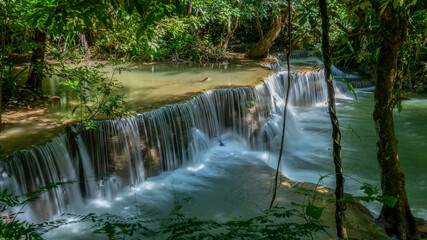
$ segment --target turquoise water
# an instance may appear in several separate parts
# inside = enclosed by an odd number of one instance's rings
[[[427,214],[427,105],[427,96],[423,95],[410,95],[410,100],[404,102],[402,111],[394,110],[396,136],[399,142],[398,145],[399,158],[403,169],[406,175],[406,187],[410,202],[414,215],[426,218]],[[372,92],[358,91],[359,102],[354,101],[342,103],[339,109],[339,113],[343,127],[349,122],[359,135],[362,140],[358,140],[347,128],[343,132],[343,154],[344,166],[351,175],[355,175],[365,181],[369,181],[379,185],[379,170],[376,158],[376,136],[372,116],[374,104]]]
[[[344,172],[346,176],[346,187],[345,191],[357,195],[364,195],[360,188],[362,181],[380,187],[380,171],[376,157],[376,143],[377,139],[372,116],[374,106],[373,93],[374,88],[356,89],[358,101],[349,93],[345,94],[348,98],[337,98],[337,109],[342,135],[342,156]],[[427,95],[410,95],[410,100],[404,102],[402,111],[395,110],[394,114],[396,135],[399,142],[398,149],[401,165],[406,175],[406,188],[413,214],[419,217],[427,218],[427,110]],[[295,113],[299,118],[300,126],[303,130],[307,143],[306,154],[297,159],[287,161],[286,165],[288,169],[285,173],[293,180],[316,182],[322,175],[333,173],[331,127],[326,106],[310,108],[295,108]],[[379,213],[380,204],[367,204],[374,213]],[[333,177],[328,177],[323,181],[327,186],[334,187]],[[353,128],[354,132],[351,131],[349,125]]]

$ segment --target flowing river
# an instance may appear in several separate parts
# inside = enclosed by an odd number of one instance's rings
[[[208,90],[185,102],[166,106],[140,114],[138,117],[100,122],[98,130],[85,132],[73,142],[65,132],[60,134],[49,142],[8,156],[1,163],[2,172],[1,187],[17,194],[33,191],[49,182],[54,182],[84,179],[82,183],[68,184],[47,194],[26,209],[23,217],[35,221],[60,218],[63,213],[84,214],[91,212],[101,215],[106,213],[121,216],[139,215],[150,216],[171,211],[175,198],[181,200],[192,197],[184,207],[188,214],[217,220],[230,219],[237,216],[247,216],[266,208],[271,196],[271,177],[277,161],[280,144],[287,73],[276,66],[277,71],[257,86],[213,89]],[[292,73],[292,81],[286,128],[285,154],[282,160],[281,172],[290,179],[297,181],[317,182],[321,176],[333,173],[331,126],[327,112],[326,89],[322,71],[305,71]],[[360,182],[366,182],[379,186],[379,170],[376,159],[376,137],[372,118],[373,104],[373,89],[366,80],[335,70],[335,79],[346,78],[354,84],[358,101],[343,82],[335,80],[338,114],[343,135],[342,144],[343,165],[346,176],[346,192],[361,196]],[[427,169],[427,125],[427,98],[422,95],[410,95],[411,100],[405,102],[402,112],[395,111],[396,128],[400,158],[407,180],[407,190],[414,215],[427,219],[427,184],[425,176]],[[52,239],[94,239],[87,235],[91,226],[84,223],[66,225],[45,235]],[[292,65],[296,71],[302,66],[319,64],[319,59],[312,57],[294,59]],[[333,176],[323,179],[323,185],[334,187]],[[378,213],[380,205],[368,205],[372,212]]]

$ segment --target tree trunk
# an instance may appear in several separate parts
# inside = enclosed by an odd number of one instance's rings
[[[257,10],[254,11],[255,16],[256,26],[259,33],[260,40],[262,38],[264,34],[263,35],[263,30],[261,25],[259,15]]]
[[[2,114],[2,89],[3,75],[4,71],[3,67],[4,69],[3,63],[0,63],[0,69],[1,67],[0,74],[0,133],[3,129]],[[0,61],[2,61],[1,59]]]
[[[26,83],[26,87],[34,91],[38,91],[42,89],[42,84],[44,64],[45,50],[47,37],[46,33],[42,32],[39,28],[35,29],[35,34],[34,41],[36,45],[33,51],[28,77]]]
[[[187,17],[193,16],[192,15],[193,6],[192,2],[189,2],[188,7],[187,13]]]
[[[6,27],[8,23],[8,15],[11,1],[9,0],[10,1],[5,1],[6,5],[4,9],[5,14],[2,16],[0,24],[0,54],[0,133],[3,129],[2,114],[2,87],[4,76],[4,63],[6,63],[6,61],[9,61],[8,56],[8,51],[6,51]]]
[[[6,53],[5,48],[5,41],[4,36],[5,30],[4,32],[5,27],[3,26],[1,26],[1,39],[0,48],[1,46],[0,53],[0,133],[3,129],[2,114],[2,86],[4,74],[4,64],[3,66],[4,61],[3,57]]]
[[[319,6],[322,19],[322,50],[325,69],[324,68],[325,78],[328,88],[328,106],[331,124],[332,124],[333,152],[333,159],[335,167],[336,189],[335,187],[336,207],[335,216],[337,231],[337,235],[339,239],[347,239],[347,232],[344,224],[345,218],[345,203],[339,200],[344,197],[344,181],[342,164],[341,153],[341,147],[340,143],[341,137],[341,133],[339,127],[339,121],[337,117],[336,110],[335,96],[331,66],[332,65],[330,56],[329,41],[329,17],[327,13],[327,5],[326,0],[319,0]]]
[[[403,44],[406,39],[408,22],[406,12],[400,12],[393,7],[388,7],[380,16],[380,23],[382,40],[376,72],[376,85],[374,95],[375,105],[373,115],[377,137],[377,158],[381,171],[381,186],[383,195],[392,196],[398,199],[395,207],[389,207],[383,204],[379,219],[388,235],[397,237],[399,239],[416,239],[416,221],[411,212],[405,188],[405,175],[400,165],[397,148],[397,141],[394,130],[393,110],[394,106],[393,95],[393,89],[397,74],[397,66],[398,50],[399,46]],[[380,7],[378,7],[376,12],[380,12]],[[380,2],[376,5],[380,6]]]
[[[279,13],[277,16],[273,17],[271,27],[268,32],[264,34],[258,42],[246,53],[245,57],[250,58],[261,58],[266,57],[269,53],[270,48],[281,31],[282,29],[282,17]]]
[[[384,37],[380,52],[377,70],[377,82],[374,95],[375,105],[373,116],[376,131],[378,139],[377,144],[378,150],[377,157],[381,170],[381,185],[383,194],[397,198],[397,204],[393,207],[383,206],[381,213],[379,218],[384,225],[385,230],[388,235],[395,235],[400,239],[413,239],[416,232],[415,220],[410,209],[405,188],[405,175],[401,168],[398,156],[397,147],[398,142],[395,136],[393,114],[393,88],[395,79],[397,72],[397,61],[398,45]]]
[[[84,53],[87,53],[89,50],[89,44],[87,40],[86,34],[84,33],[77,32],[77,34],[81,42],[81,44],[84,50]]]
[[[231,39],[231,38],[236,30],[238,26],[239,20],[239,16],[237,16],[234,27],[233,29],[231,25],[232,25],[231,16],[228,20],[227,25],[227,34],[224,43],[222,47],[223,47],[223,52],[227,52],[226,51],[228,47],[229,42]]]

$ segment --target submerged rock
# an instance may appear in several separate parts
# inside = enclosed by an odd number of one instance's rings
[[[209,77],[207,77],[203,79],[202,78],[201,82],[211,81],[212,79]]]

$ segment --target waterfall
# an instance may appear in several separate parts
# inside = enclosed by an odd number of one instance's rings
[[[36,221],[52,219],[64,213],[79,209],[86,200],[98,198],[111,199],[124,187],[141,184],[146,178],[182,167],[194,165],[200,161],[201,155],[209,146],[205,138],[216,140],[216,144],[221,145],[223,137],[234,138],[250,148],[256,150],[279,151],[287,76],[287,71],[280,71],[266,78],[263,83],[255,87],[246,87],[209,90],[186,102],[166,106],[125,119],[100,121],[96,130],[86,130],[74,140],[65,132],[45,143],[27,150],[17,152],[0,161],[0,188],[16,194],[21,194],[34,191],[50,182],[77,181],[43,194],[41,199],[34,203],[28,218]],[[291,73],[292,81],[290,96],[290,106],[295,107],[322,106],[327,103],[327,90],[322,71]],[[291,110],[287,116],[287,139],[298,138],[298,125]],[[345,84],[338,82],[335,90],[339,93],[347,90]]]

